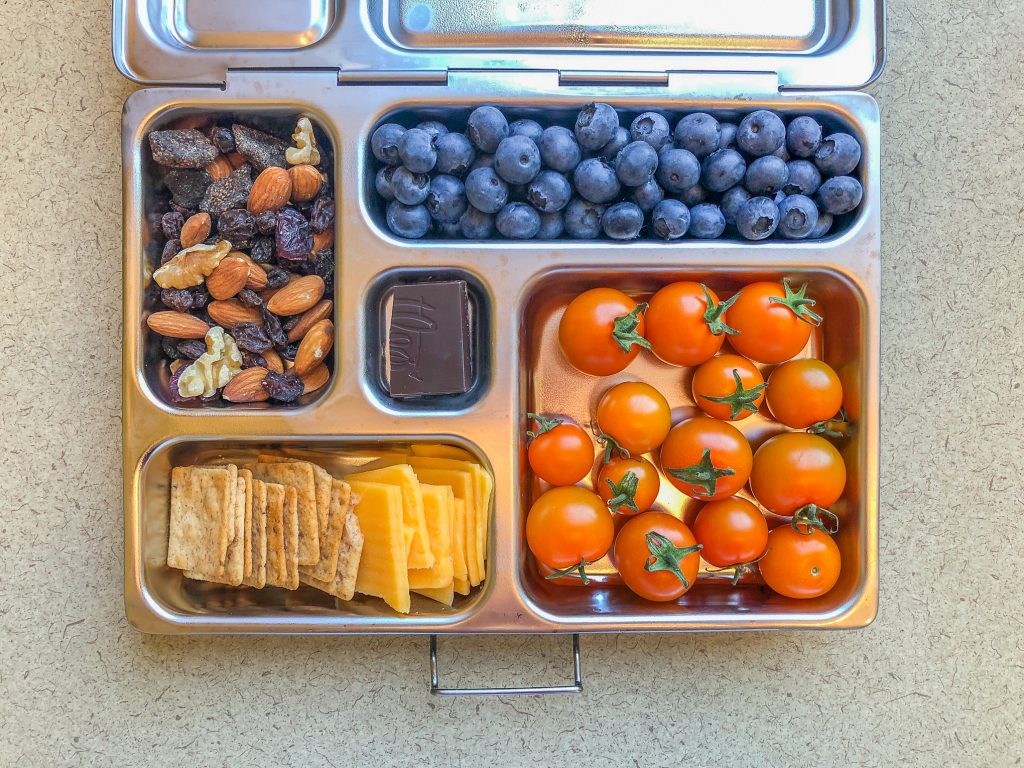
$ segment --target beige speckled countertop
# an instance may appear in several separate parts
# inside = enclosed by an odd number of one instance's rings
[[[440,700],[429,695],[426,639],[180,639],[142,636],[128,626],[122,612],[122,530],[120,468],[120,112],[131,86],[111,63],[109,1],[58,3],[0,0],[0,316],[0,426],[4,459],[0,489],[0,766],[249,764],[323,766],[429,765],[476,766],[496,756],[515,765],[1016,765],[1024,751],[1024,628],[1020,608],[1024,447],[1015,417],[1023,391],[1024,227],[1021,209],[1024,1],[904,0],[890,8],[888,68],[872,91],[880,103],[883,123],[883,407],[881,509],[881,603],[877,621],[863,632],[835,633],[583,637],[586,692],[580,697]],[[542,682],[567,675],[567,639],[459,639],[442,642],[447,666],[480,683]]]

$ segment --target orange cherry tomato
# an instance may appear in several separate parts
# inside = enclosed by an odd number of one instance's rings
[[[703,416],[699,416],[680,423],[673,427],[662,446],[660,460],[663,471],[671,483],[683,493],[693,498],[712,501],[732,496],[744,486],[751,472],[752,452],[749,443],[742,433],[730,424]]]
[[[757,412],[764,399],[765,382],[759,370],[746,358],[732,354],[723,354],[710,359],[697,368],[693,376],[692,391],[694,401],[707,415],[721,420],[736,421],[744,419]]]
[[[761,445],[754,456],[750,479],[751,491],[759,503],[771,512],[784,516],[792,515],[808,505],[827,510],[841,497],[846,481],[846,468],[840,453],[832,444],[820,436],[799,432],[788,432],[774,436]]]
[[[614,440],[617,445],[632,455],[639,455],[654,450],[663,442],[671,427],[671,411],[665,397],[652,386],[641,382],[625,382],[612,387],[602,396],[597,409],[597,421],[600,432]]]
[[[656,468],[650,461],[642,457],[618,458],[612,459],[600,469],[597,481],[597,492],[607,503],[610,510],[626,515],[632,515],[649,510],[656,500],[660,489],[660,477]]]
[[[693,532],[696,539],[703,547],[701,555],[708,563],[716,567],[723,568],[754,561],[763,554],[767,545],[769,531],[764,515],[753,503],[738,497],[732,497],[718,501],[710,502],[701,507],[694,522]]]
[[[816,302],[805,297],[806,284],[794,292],[787,277],[782,283],[756,282],[743,288],[728,312],[729,322],[736,333],[730,336],[730,344],[740,354],[760,363],[778,363],[791,359],[801,351],[809,340],[812,328],[820,324],[823,319],[809,308]]]
[[[535,414],[528,415],[539,424],[537,433],[527,433],[531,438],[528,450],[528,460],[533,471],[542,479],[555,486],[573,485],[585,477],[593,467],[595,457],[593,441],[587,432],[576,424],[565,423],[557,419],[546,419]]]
[[[585,567],[603,557],[612,545],[615,533],[613,519],[605,503],[597,494],[578,486],[554,487],[538,497],[531,507],[526,520],[526,537],[529,548],[540,563],[558,571],[554,576],[562,575],[573,569],[579,573],[584,583],[588,583]]]
[[[839,578],[841,567],[840,551],[830,535],[811,527],[807,533],[795,531],[790,525],[774,529],[769,535],[766,554],[758,563],[759,571],[766,584],[775,592],[788,598],[805,599],[821,596],[833,588]]]
[[[675,600],[689,590],[695,583],[699,567],[699,546],[689,528],[680,520],[666,513],[650,511],[630,518],[620,530],[615,540],[612,558],[621,577],[628,588],[644,599],[661,602]]]
[[[644,336],[645,327],[644,312],[646,304],[639,304],[620,291],[608,288],[596,288],[582,293],[569,303],[559,323],[559,342],[564,355],[569,363],[584,373],[597,376],[605,376],[620,372],[636,357],[641,348],[651,348]]]
[[[716,293],[698,282],[681,281],[664,286],[651,297],[645,317],[646,336],[655,354],[663,361],[678,366],[696,366],[713,357],[721,348],[726,334],[732,331],[726,323],[726,313],[732,300],[720,302]]]
[[[777,421],[791,428],[804,429],[814,424],[832,419],[838,412],[843,403],[843,390],[839,377],[832,368],[822,361],[814,359],[802,359],[787,362],[779,366],[770,374],[766,393],[769,409]]]

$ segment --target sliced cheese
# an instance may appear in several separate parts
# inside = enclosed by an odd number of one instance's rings
[[[402,493],[396,485],[356,480],[350,477],[348,481],[359,500],[354,509],[364,540],[355,586],[357,592],[381,598],[398,613],[409,613],[410,601]]]
[[[453,603],[454,599],[454,583],[449,583],[446,587],[438,588],[424,588],[414,589],[413,592],[424,596],[450,607]]]
[[[455,501],[452,489],[448,486],[420,485],[431,550],[434,561],[430,568],[416,569],[409,568],[409,583],[411,589],[450,587],[453,583],[453,556],[451,539]]]
[[[408,560],[408,568],[429,568],[434,564],[424,512],[423,499],[418,479],[412,467],[407,464],[397,464],[392,466],[358,472],[347,477],[349,481],[357,480],[389,484],[398,487],[401,493],[404,523],[412,529],[412,537]]]
[[[463,539],[461,545],[470,584],[475,587],[482,581],[482,571],[479,567],[475,556],[476,548],[476,533],[474,505],[475,500],[472,473],[449,469],[438,469],[423,467],[416,467],[416,473],[422,482],[435,485],[445,485],[450,486],[456,499],[464,501],[464,520],[461,526]]]
[[[414,456],[423,457],[446,458],[475,463],[477,460],[475,456],[466,449],[455,446],[443,444],[430,444],[423,443],[411,445],[411,451]]]
[[[468,595],[470,591],[466,558],[465,534],[466,526],[466,504],[464,499],[455,498],[454,502],[453,563],[453,573],[454,591],[462,595]]]

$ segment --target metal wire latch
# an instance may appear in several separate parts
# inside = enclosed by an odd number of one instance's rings
[[[437,657],[437,635],[430,635],[429,651],[430,655],[431,681],[430,694],[449,696],[461,695],[468,696],[491,695],[522,695],[578,693],[582,693],[582,677],[579,638],[579,634],[572,634],[572,647],[574,678],[574,682],[569,685],[518,687],[449,688],[442,687],[439,681]]]

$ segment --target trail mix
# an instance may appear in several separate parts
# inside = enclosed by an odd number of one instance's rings
[[[160,173],[161,186],[147,216],[151,237],[147,255],[153,282],[149,285],[147,326],[158,336],[158,364],[168,366],[170,402],[175,403],[224,401],[234,403],[266,401],[289,403],[324,386],[330,377],[328,357],[333,344],[334,234],[335,205],[330,178],[331,156],[318,145],[310,119],[303,116],[286,121],[252,118],[250,124],[190,116],[148,136],[148,146]]]

